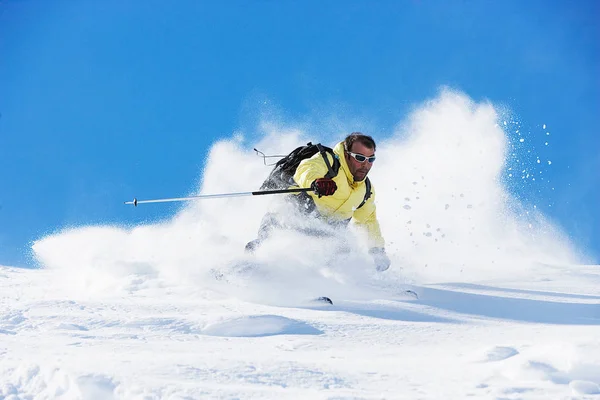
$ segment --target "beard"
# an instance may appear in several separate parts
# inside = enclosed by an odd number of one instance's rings
[[[364,170],[360,169],[356,171],[355,170],[354,179],[356,181],[361,181],[365,179],[369,171],[370,170]]]

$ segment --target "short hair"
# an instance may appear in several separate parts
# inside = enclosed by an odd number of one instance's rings
[[[371,136],[365,135],[360,132],[353,132],[345,138],[344,143],[345,150],[348,151],[352,148],[353,143],[358,142],[370,149],[376,150],[376,145],[374,140]]]

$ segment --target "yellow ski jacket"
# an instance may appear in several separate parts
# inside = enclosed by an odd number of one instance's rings
[[[312,192],[307,192],[312,198],[320,215],[329,220],[348,220],[353,219],[355,223],[367,229],[369,236],[369,248],[377,247],[383,248],[385,244],[376,215],[375,196],[373,185],[371,185],[371,195],[362,207],[357,208],[364,200],[366,189],[366,185],[364,181],[355,182],[347,164],[344,154],[344,143],[340,141],[333,150],[340,163],[340,168],[337,175],[333,179],[336,183],[337,189],[333,195],[320,197]],[[294,175],[294,180],[301,188],[309,188],[315,179],[322,178],[327,174],[328,170],[321,153],[316,153],[312,158],[301,161]],[[333,164],[333,159],[330,153],[326,153],[331,166]]]

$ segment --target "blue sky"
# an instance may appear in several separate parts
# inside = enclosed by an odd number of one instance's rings
[[[543,151],[552,162],[551,185],[510,185],[515,194],[534,202],[597,260],[600,253],[600,138],[597,118],[600,113],[600,4],[595,1],[301,1],[101,1],[0,1],[0,265],[30,265],[28,251],[32,240],[66,227],[87,224],[133,224],[170,217],[178,206],[147,207],[142,214],[121,203],[134,196],[150,198],[187,195],[196,183],[212,142],[252,123],[266,101],[288,119],[300,119],[330,105],[373,119],[380,131],[371,133],[379,137],[391,132],[413,106],[435,95],[443,84],[456,88],[478,101],[485,99],[510,107],[521,124],[521,129],[543,146],[545,132],[550,130],[552,139]]]

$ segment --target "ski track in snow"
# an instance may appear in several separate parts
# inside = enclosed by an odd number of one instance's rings
[[[314,305],[282,306],[260,304],[170,288],[143,289],[126,293],[89,294],[62,290],[55,285],[43,285],[57,278],[54,271],[2,268],[0,280],[0,399],[63,399],[316,398],[332,399],[341,398],[597,398],[600,394],[600,296],[496,287],[489,285],[444,284],[415,287],[422,299],[383,299],[345,301],[339,298],[333,306]],[[581,267],[593,273],[599,266]]]

